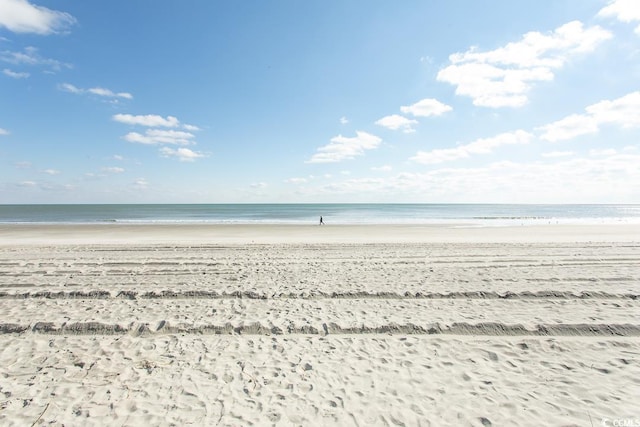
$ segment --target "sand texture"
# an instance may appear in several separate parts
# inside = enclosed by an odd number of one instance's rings
[[[374,238],[367,242],[357,233],[351,242],[291,239],[287,242],[249,243],[226,241],[160,243],[129,235],[126,242],[105,241],[89,244],[76,235],[46,244],[12,235],[0,242],[0,425],[422,425],[601,425],[603,419],[640,419],[640,245],[627,235],[608,242],[609,231],[572,243],[569,238],[520,238],[513,242],[490,242],[483,238],[466,242],[396,241]]]

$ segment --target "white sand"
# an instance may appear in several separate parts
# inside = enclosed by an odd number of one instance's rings
[[[206,244],[215,243],[238,244],[263,243],[400,243],[455,242],[462,243],[477,242],[504,243],[523,242],[632,242],[640,240],[640,224],[566,225],[503,227],[478,227],[455,225],[303,225],[253,225],[183,224],[179,225],[165,224],[161,225],[147,224],[46,225],[36,224],[17,225],[13,224],[0,224],[0,245],[51,244],[94,244],[98,243],[117,244],[143,243],[148,244]]]
[[[489,228],[382,226],[0,226],[0,425],[270,425],[602,425],[602,420],[640,420],[640,231],[637,226],[568,226]]]

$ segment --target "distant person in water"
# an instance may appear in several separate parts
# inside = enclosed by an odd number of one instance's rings
[[[321,215],[320,218],[319,225],[324,225],[323,218]]]

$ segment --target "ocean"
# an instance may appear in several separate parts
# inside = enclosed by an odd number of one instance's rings
[[[128,223],[171,223],[252,224],[317,224],[321,215],[325,224],[445,224],[471,226],[496,226],[550,224],[640,224],[640,205],[541,205],[505,204],[103,204],[81,205],[0,205],[0,224],[14,223],[71,224]]]

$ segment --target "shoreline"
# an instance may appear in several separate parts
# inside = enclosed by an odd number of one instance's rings
[[[582,242],[640,242],[640,224],[560,225],[540,225],[481,227],[457,224],[441,225],[323,225],[218,224],[0,224],[0,246],[25,245],[108,244],[223,244],[362,243],[516,243],[555,242],[559,243]]]

